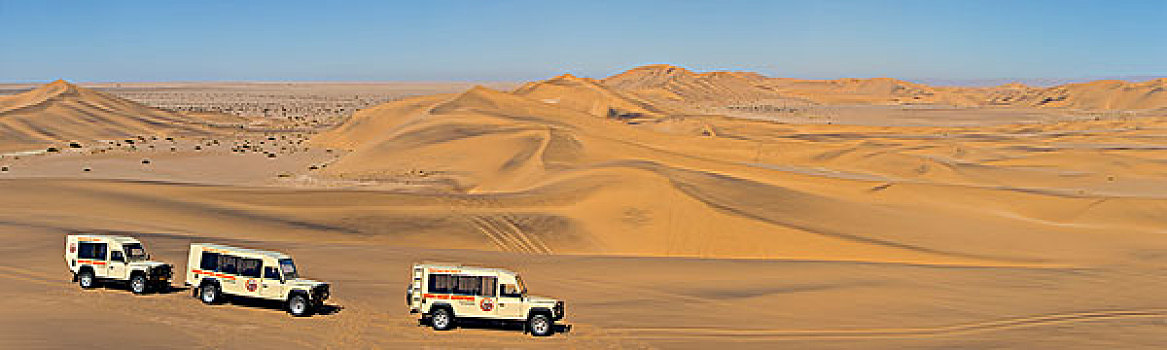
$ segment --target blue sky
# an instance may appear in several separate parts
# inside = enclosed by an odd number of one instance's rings
[[[43,81],[63,78],[75,81],[281,80],[532,80],[568,72],[597,78],[643,64],[670,63],[698,70],[732,69],[756,71],[773,76],[824,78],[885,76],[910,79],[1074,78],[1167,75],[1167,1],[672,1],[219,1],[0,1],[0,81]]]

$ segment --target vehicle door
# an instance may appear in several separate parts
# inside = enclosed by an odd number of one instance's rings
[[[240,281],[241,290],[240,295],[251,297],[260,297],[262,290],[261,286],[262,268],[262,260],[254,258],[240,258],[238,263],[237,270]]]
[[[450,301],[454,308],[455,314],[460,316],[478,317],[485,316],[483,312],[479,310],[477,294],[480,288],[481,276],[459,275],[454,275],[454,281],[455,283],[452,295],[449,297]]]
[[[492,317],[497,317],[499,311],[498,307],[497,290],[498,289],[497,276],[482,276],[479,285],[479,289],[476,295],[476,304],[480,313],[481,311],[484,315]]]
[[[238,295],[246,295],[243,283],[237,275],[238,271],[239,257],[221,253],[218,255],[217,276],[223,292],[227,294]]]
[[[281,277],[280,271],[278,267],[273,265],[274,266],[264,266],[263,268],[264,272],[263,277],[260,281],[260,297],[267,299],[283,299],[285,283]]]
[[[119,279],[121,280],[128,279],[127,262],[124,254],[122,251],[110,249],[110,251],[106,277],[114,279]]]
[[[502,318],[522,318],[524,311],[524,303],[522,299],[522,292],[516,280],[513,276],[499,275],[499,282],[497,304],[497,317]]]
[[[78,264],[86,264],[93,267],[94,275],[100,278],[104,278],[109,275],[108,260],[108,243],[86,242],[80,242],[78,250]]]

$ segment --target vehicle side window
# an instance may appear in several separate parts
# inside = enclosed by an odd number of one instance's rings
[[[201,256],[200,267],[202,270],[211,271],[216,271],[218,267],[218,262],[219,254],[210,252],[203,251]]]
[[[260,259],[239,258],[238,263],[238,267],[239,275],[247,277],[252,277],[256,278],[260,277],[261,267],[262,263]]]
[[[457,276],[457,284],[453,293],[463,295],[477,295],[481,292],[482,286],[482,276]]]
[[[502,284],[500,290],[500,296],[505,297],[512,297],[517,298],[521,297],[521,293],[516,285],[512,284]]]
[[[111,254],[111,259],[109,260],[114,261],[125,262],[125,260],[121,251],[112,251]]]
[[[428,289],[430,293],[436,293],[445,294],[452,293],[456,284],[456,280],[455,276],[447,274],[431,274],[428,281],[429,287]]]
[[[264,278],[267,279],[279,280],[280,278],[279,270],[275,267],[269,266],[264,268]]]
[[[91,243],[83,242],[79,243],[78,258],[86,259],[106,260],[107,243]]]
[[[215,271],[219,272],[231,274],[237,274],[238,270],[237,269],[239,258],[234,256],[220,254],[218,261],[218,269]]]
[[[489,297],[494,297],[497,286],[497,277],[490,276],[482,278],[482,284],[481,289],[478,295]]]

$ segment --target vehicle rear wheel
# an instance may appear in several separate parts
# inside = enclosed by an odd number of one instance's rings
[[[295,316],[308,316],[311,312],[310,304],[307,298],[302,294],[295,294],[289,298],[287,308],[290,313]]]
[[[89,270],[82,270],[78,276],[78,282],[80,287],[84,289],[90,289],[96,286],[96,281],[93,272]]]
[[[548,315],[541,314],[537,314],[530,317],[528,321],[528,329],[533,336],[548,336],[554,333],[553,323]]]
[[[431,326],[435,330],[442,331],[451,329],[454,322],[454,318],[452,312],[445,308],[438,308],[432,312],[430,319]]]
[[[204,304],[215,304],[221,299],[220,292],[218,287],[212,283],[208,283],[203,285],[200,289],[200,298]]]
[[[144,276],[140,274],[132,276],[130,282],[130,287],[131,291],[135,294],[143,294],[147,292],[147,282]]]

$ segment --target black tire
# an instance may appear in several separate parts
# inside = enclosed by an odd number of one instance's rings
[[[433,329],[437,331],[443,331],[451,329],[454,327],[455,319],[454,314],[447,308],[438,308],[431,312],[430,323]]]
[[[136,274],[131,277],[129,285],[131,291],[135,294],[141,295],[147,293],[150,288],[148,282],[143,274]]]
[[[527,324],[527,328],[531,335],[538,337],[549,336],[554,333],[554,323],[548,315],[544,314],[536,314],[529,317]]]
[[[287,309],[290,314],[297,317],[301,317],[310,316],[314,310],[313,306],[305,295],[301,293],[291,295],[287,302]]]
[[[91,289],[97,286],[97,282],[93,272],[89,268],[81,271],[78,275],[78,282],[79,286],[83,289]]]
[[[219,303],[222,299],[221,291],[219,287],[213,283],[204,283],[200,288],[200,300],[205,304],[211,305]]]

